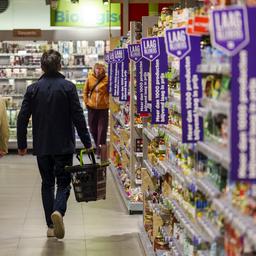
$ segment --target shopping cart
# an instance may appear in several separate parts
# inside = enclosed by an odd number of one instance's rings
[[[71,173],[71,178],[76,200],[78,202],[83,202],[96,201],[102,199],[106,199],[106,170],[109,163],[107,161],[99,163],[96,163],[94,153],[92,149],[84,149],[79,152],[81,153],[76,155],[80,163],[80,165],[73,166],[69,166],[65,167],[65,170]],[[88,155],[89,159],[90,159],[91,163],[85,164],[83,160],[83,156],[84,154]]]

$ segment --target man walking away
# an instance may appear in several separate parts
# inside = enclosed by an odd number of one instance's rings
[[[65,80],[65,77],[59,72],[61,68],[61,57],[60,53],[54,50],[49,50],[42,55],[41,60],[41,67],[44,73],[38,81],[28,87],[18,116],[17,125],[18,153],[22,156],[27,153],[27,126],[30,118],[32,115],[33,137],[33,154],[37,156],[37,160],[38,166],[42,180],[41,191],[43,204],[47,227],[48,225],[47,236],[50,237],[55,236],[60,239],[64,237],[65,233],[63,221],[67,206],[67,201],[70,194],[70,188],[71,179],[70,174],[64,171],[64,167],[72,164],[73,153],[75,152],[75,127],[82,142],[86,148],[91,148],[91,141],[87,126],[79,100],[75,85],[69,81]],[[56,178],[57,191],[55,197],[55,180]]]

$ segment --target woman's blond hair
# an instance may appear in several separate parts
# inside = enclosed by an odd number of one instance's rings
[[[96,68],[103,68],[104,72],[104,75],[106,73],[106,69],[104,64],[102,63],[95,63],[94,68],[93,66],[93,70],[94,72]]]

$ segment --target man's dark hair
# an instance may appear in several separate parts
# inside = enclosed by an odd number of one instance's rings
[[[44,52],[41,58],[41,67],[43,71],[47,74],[56,73],[61,70],[61,55],[59,52],[52,49],[45,52]]]

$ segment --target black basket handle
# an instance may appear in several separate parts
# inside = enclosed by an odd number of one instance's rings
[[[94,152],[94,149],[92,148],[88,149],[84,149],[80,150],[80,153],[76,155],[77,158],[80,163],[81,166],[84,165],[83,159],[83,155],[86,154],[87,154],[92,163],[92,164],[96,164]]]

